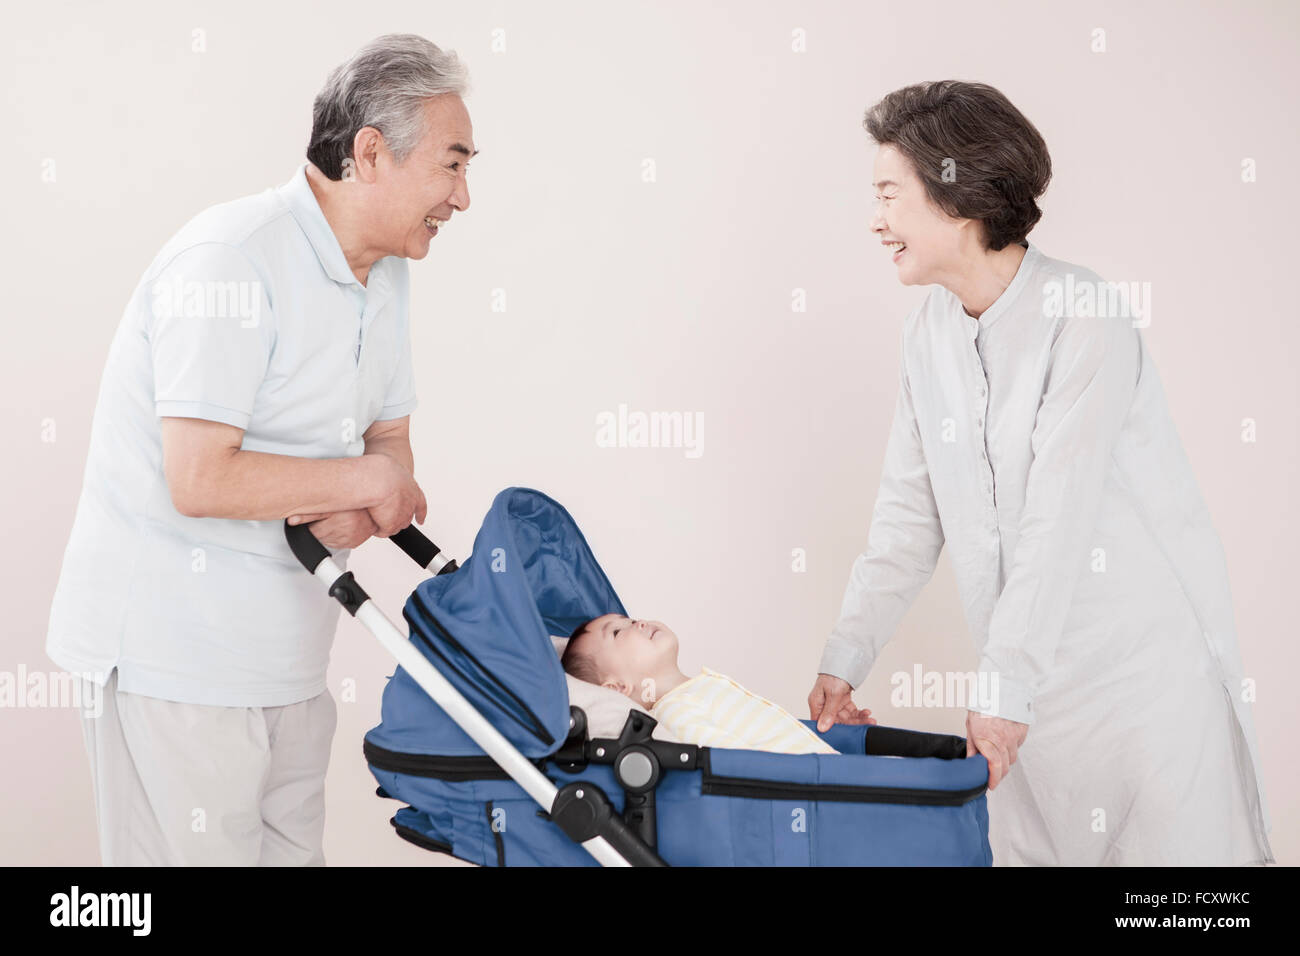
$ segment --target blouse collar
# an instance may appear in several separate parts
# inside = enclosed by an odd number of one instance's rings
[[[988,329],[1009,309],[1028,283],[1029,277],[1037,266],[1041,253],[1033,243],[1026,240],[1021,244],[1027,248],[1015,275],[1009,284],[990,307],[984,311],[978,319],[970,316],[955,295],[953,297],[973,338],[983,329]]]

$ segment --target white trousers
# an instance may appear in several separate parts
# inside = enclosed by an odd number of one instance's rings
[[[197,865],[236,866],[323,865],[324,781],[338,712],[328,689],[310,700],[277,707],[232,707],[179,703],[117,690],[117,669],[99,691],[103,710],[97,717],[83,709],[81,719],[90,762],[103,865],[108,866],[144,866]]]

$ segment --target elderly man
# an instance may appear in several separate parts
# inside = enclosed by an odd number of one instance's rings
[[[325,673],[340,609],[289,553],[282,520],[305,520],[345,566],[349,549],[425,518],[426,500],[414,477],[407,422],[417,403],[409,346],[407,262],[425,257],[440,225],[470,205],[465,172],[473,152],[464,67],[454,55],[415,35],[379,37],[332,73],[316,100],[307,160],[284,186],[202,211],[166,244],[136,287],[113,341],[98,396],[84,484],[51,613],[46,653],[61,667],[83,675],[103,700],[102,716],[84,718],[104,864],[323,864],[324,780],[337,715]]]

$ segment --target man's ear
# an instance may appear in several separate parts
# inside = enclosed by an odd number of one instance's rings
[[[375,181],[377,163],[380,152],[385,148],[382,133],[374,127],[367,126],[359,129],[354,139],[351,161],[353,178],[369,185]]]

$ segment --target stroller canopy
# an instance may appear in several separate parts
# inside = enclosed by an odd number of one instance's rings
[[[475,539],[472,553],[455,572],[429,578],[417,587],[403,608],[413,642],[447,680],[523,754],[534,759],[550,754],[563,744],[569,730],[569,703],[563,671],[550,635],[567,636],[581,623],[606,613],[626,611],[572,517],[560,504],[537,490],[513,487],[498,493]],[[474,755],[484,752],[400,667],[391,680],[412,685],[407,694],[390,685],[384,695],[382,724],[369,735],[380,746],[407,753]]]

